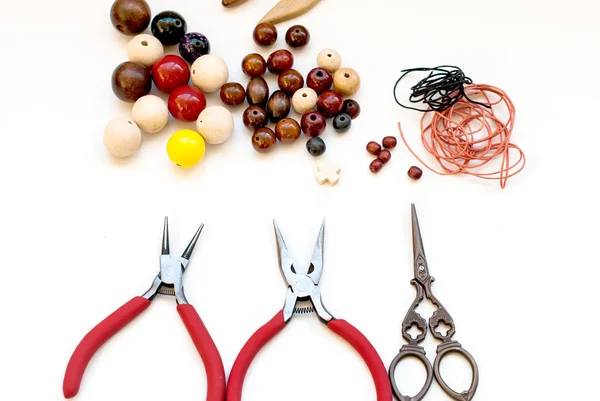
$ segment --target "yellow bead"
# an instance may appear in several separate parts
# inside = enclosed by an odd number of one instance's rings
[[[203,159],[205,152],[205,142],[201,135],[189,129],[184,129],[176,132],[169,138],[167,145],[167,152],[170,159],[176,164],[182,167],[187,168],[192,167]]]

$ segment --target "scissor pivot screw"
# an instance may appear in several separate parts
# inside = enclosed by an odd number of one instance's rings
[[[418,268],[419,271],[422,272],[425,270],[425,267],[422,265],[421,264]]]
[[[308,280],[299,280],[296,284],[296,290],[299,292],[306,292],[309,288],[309,284]]]

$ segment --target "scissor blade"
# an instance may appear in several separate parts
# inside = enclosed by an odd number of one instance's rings
[[[183,260],[189,262],[189,258],[190,259],[202,230],[203,230],[204,224],[201,224],[197,230],[193,237],[181,256]]]
[[[310,266],[307,274],[313,281],[317,285],[319,284],[321,277],[323,268],[324,252],[324,239],[325,223],[325,219],[323,219],[313,253]]]
[[[169,255],[170,253],[169,239],[168,224],[168,217],[166,216],[164,220],[163,236],[162,240],[162,244],[161,255]]]
[[[287,282],[288,286],[293,286],[294,281],[293,260],[283,237],[279,228],[275,220],[273,220],[274,229],[277,243],[278,250],[279,266],[284,279]]]
[[[412,232],[413,247],[414,267],[414,277],[417,279],[424,279],[429,275],[428,268],[423,245],[416,209],[414,204],[411,204]]]

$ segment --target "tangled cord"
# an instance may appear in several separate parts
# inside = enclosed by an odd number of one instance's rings
[[[523,170],[526,160],[523,151],[516,145],[510,142],[513,129],[516,109],[510,98],[501,89],[488,85],[475,84],[457,67],[443,66],[430,69],[420,68],[406,70],[394,87],[394,93],[397,103],[403,107],[424,112],[421,122],[421,139],[424,147],[437,161],[441,170],[433,168],[423,161],[409,145],[399,123],[398,126],[401,138],[411,153],[427,168],[433,172],[441,175],[466,174],[488,180],[499,180],[501,188],[505,188],[507,179]],[[402,105],[396,97],[396,90],[399,83],[408,73],[417,71],[430,71],[429,76],[413,86],[410,101],[414,103],[422,102],[428,105],[428,109],[423,110]],[[490,172],[480,172],[481,168],[501,156],[500,166]],[[510,159],[510,152],[517,154],[518,159],[511,164]],[[506,118],[502,119],[502,114],[507,114]]]

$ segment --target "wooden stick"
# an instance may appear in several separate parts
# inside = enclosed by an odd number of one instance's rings
[[[227,7],[241,4],[242,3],[247,0],[222,0],[222,5],[225,7]]]
[[[294,18],[305,13],[315,6],[320,0],[282,0],[261,19],[259,23],[268,22],[274,24]]]

